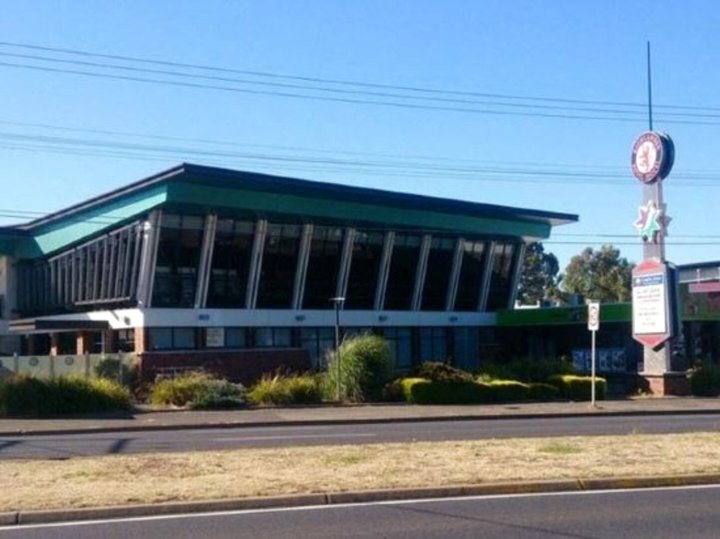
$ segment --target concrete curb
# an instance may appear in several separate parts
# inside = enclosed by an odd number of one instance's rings
[[[681,476],[630,477],[586,479],[575,479],[481,484],[462,486],[431,487],[350,492],[342,492],[199,501],[55,510],[32,510],[0,513],[0,526],[16,526],[77,521],[99,520],[192,513],[205,513],[259,509],[363,503],[490,495],[521,494],[663,487],[670,487],[720,484],[720,474],[697,474]]]
[[[36,430],[19,429],[15,430],[0,430],[0,436],[39,436],[89,434],[102,434],[122,432],[222,429],[336,425],[361,424],[413,423],[424,422],[474,421],[485,420],[489,421],[506,420],[551,419],[579,417],[618,417],[677,415],[697,415],[720,414],[720,408],[701,410],[637,410],[570,412],[546,413],[530,413],[479,415],[468,414],[448,416],[362,418],[275,420],[239,422],[186,423],[154,425],[150,424],[118,426]]]

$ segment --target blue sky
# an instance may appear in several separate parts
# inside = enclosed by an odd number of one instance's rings
[[[666,255],[676,263],[720,259],[720,234],[712,225],[720,187],[720,69],[720,7],[715,1],[641,1],[320,0],[188,1],[178,0],[3,0],[0,26],[0,181],[3,188],[0,224],[8,224],[83,200],[185,161],[438,196],[580,214],[580,223],[558,228],[546,247],[557,254],[563,265],[586,245],[616,244],[626,258],[637,262],[643,253],[633,225],[643,193],[628,169],[632,140],[646,129],[646,41],[652,41],[655,128],[669,132],[676,144],[676,165],[664,188],[671,222]],[[203,69],[76,54],[78,52],[197,65]]]

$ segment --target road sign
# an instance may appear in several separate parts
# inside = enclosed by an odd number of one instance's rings
[[[600,301],[588,301],[587,305],[588,307],[588,331],[598,331],[600,323]]]

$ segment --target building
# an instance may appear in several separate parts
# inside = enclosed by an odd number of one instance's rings
[[[0,228],[0,288],[1,304],[0,353],[26,358],[65,357],[68,364],[83,354],[122,352],[131,354],[146,377],[162,371],[204,365],[241,379],[280,366],[318,365],[334,341],[335,311],[331,298],[343,298],[340,326],[347,332],[373,331],[383,334],[392,344],[399,370],[419,361],[452,359],[455,364],[469,369],[493,351],[495,312],[512,305],[525,243],[548,238],[553,226],[577,221],[575,215],[474,203],[185,164],[25,224]]]

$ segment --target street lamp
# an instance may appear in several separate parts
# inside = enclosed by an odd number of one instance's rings
[[[345,297],[333,297],[328,300],[334,304],[335,314],[335,346],[336,368],[336,400],[340,402],[341,392],[341,383],[340,376],[341,372],[340,359],[341,361],[340,352],[340,310],[345,300]]]

